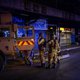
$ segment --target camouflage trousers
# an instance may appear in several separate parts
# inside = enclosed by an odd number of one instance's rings
[[[54,48],[51,53],[48,53],[48,64],[51,65],[53,63],[55,63],[56,65],[57,61],[57,56],[58,58],[57,52]]]
[[[45,63],[45,59],[44,55],[45,51],[43,50],[39,50],[39,52],[40,62],[41,64]]]

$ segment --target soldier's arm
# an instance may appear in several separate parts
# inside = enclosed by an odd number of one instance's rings
[[[42,40],[37,43],[40,44],[44,42],[44,39],[42,39]]]
[[[60,47],[58,41],[55,43],[57,43],[57,47],[58,51],[60,51]]]
[[[49,44],[53,43],[53,40],[51,40],[47,43]]]

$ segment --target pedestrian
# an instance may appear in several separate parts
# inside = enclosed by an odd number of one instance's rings
[[[39,55],[40,59],[41,67],[45,67],[45,59],[44,55],[45,51],[45,39],[43,37],[42,33],[39,33],[38,44],[39,51]]]

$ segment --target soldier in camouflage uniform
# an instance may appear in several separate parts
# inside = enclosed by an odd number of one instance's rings
[[[42,35],[42,33],[39,34],[38,43],[39,53],[41,66],[44,67],[45,65],[45,60],[44,56],[45,50],[45,45],[44,44],[45,40]]]

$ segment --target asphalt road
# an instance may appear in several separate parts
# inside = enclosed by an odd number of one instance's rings
[[[39,64],[36,64],[30,67],[31,66],[21,65],[17,65],[11,64],[13,65],[7,65],[5,69],[0,74],[0,80],[80,80],[80,52],[76,52],[78,53],[72,54],[68,57],[64,59],[60,60],[60,64],[56,65],[56,68],[54,69],[48,69],[39,67]]]

